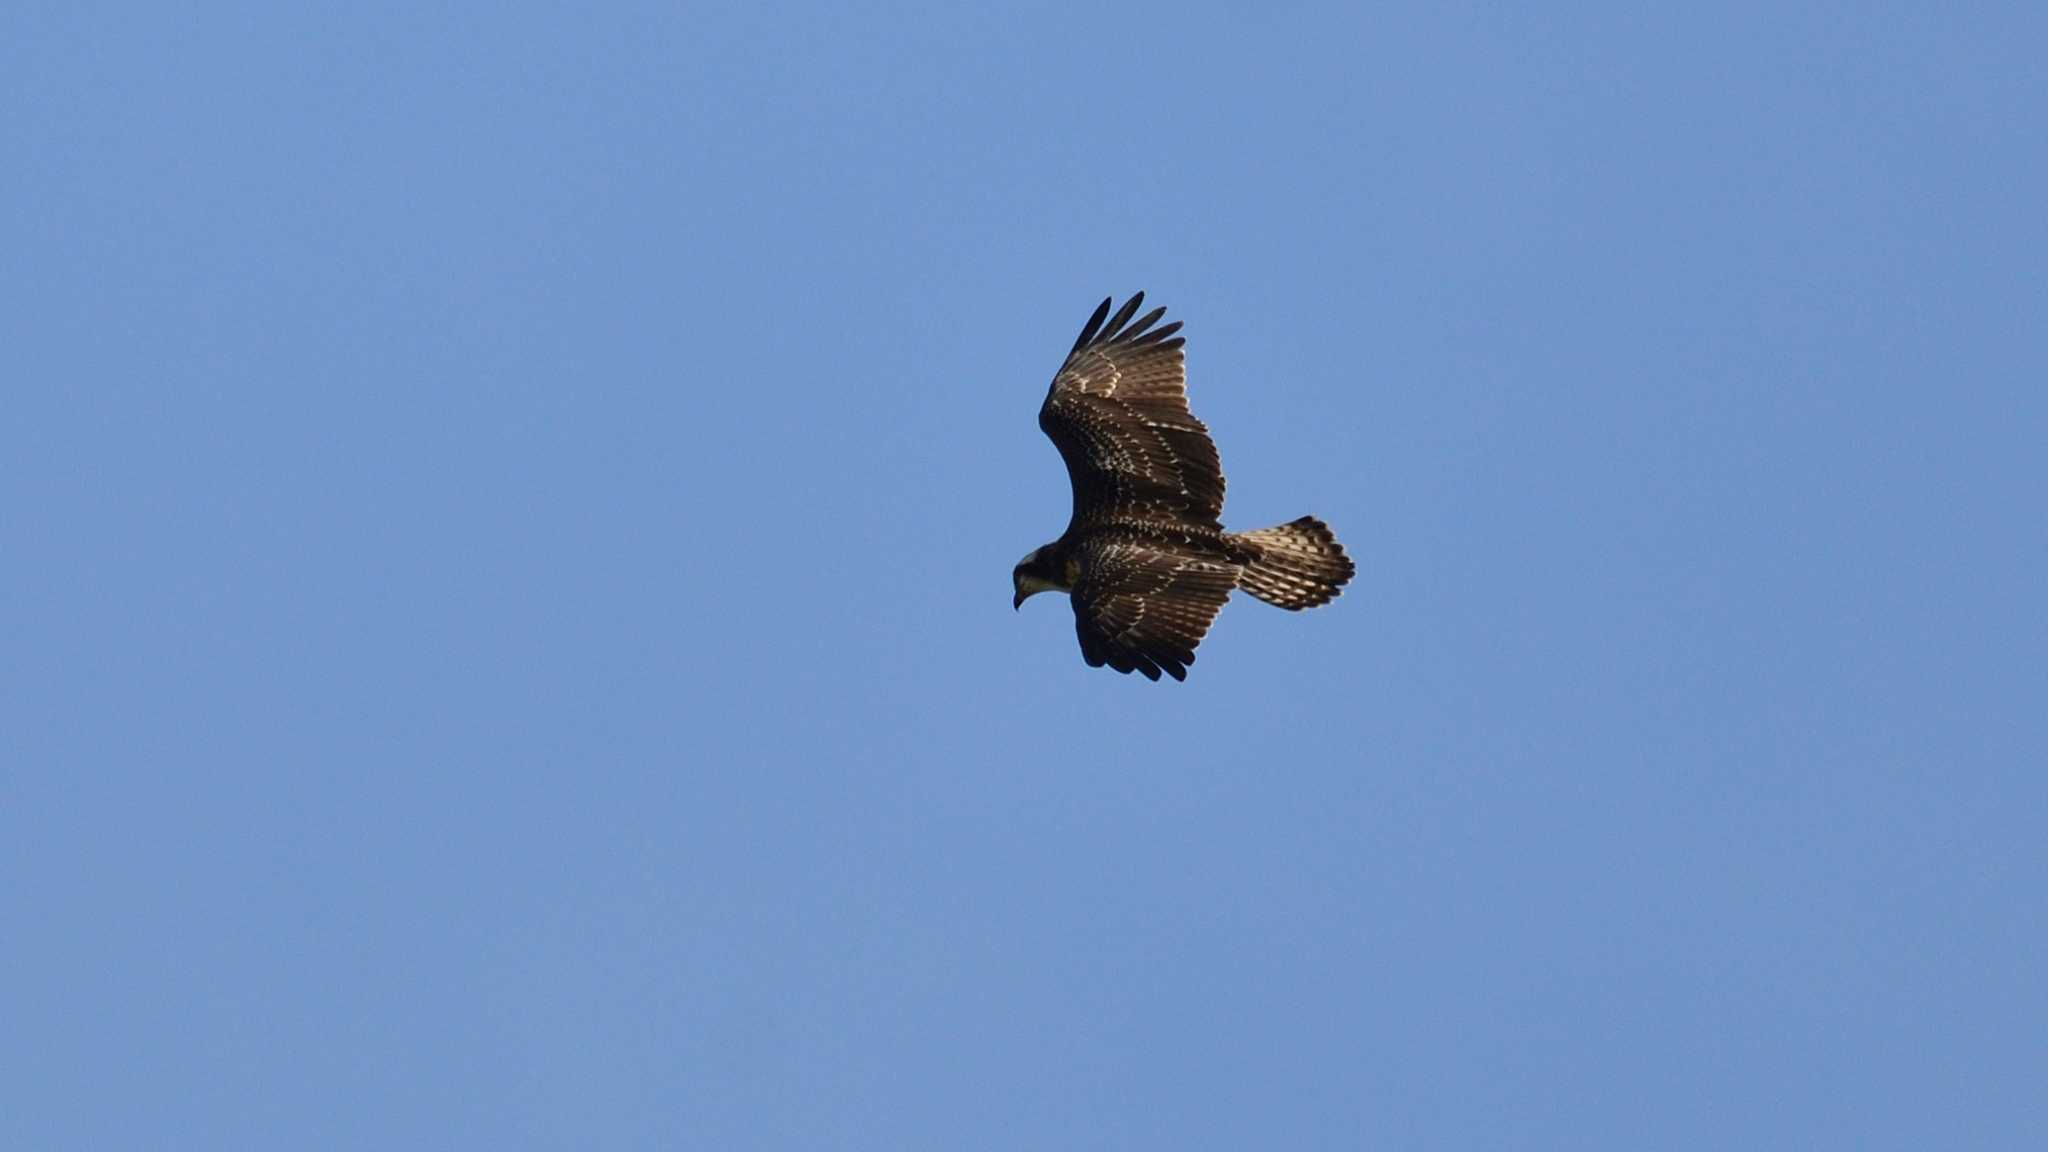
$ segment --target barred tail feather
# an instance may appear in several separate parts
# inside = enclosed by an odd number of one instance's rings
[[[1238,587],[1266,602],[1289,610],[1299,610],[1325,604],[1340,594],[1341,587],[1355,574],[1355,567],[1326,524],[1310,515],[1287,523],[1251,532],[1232,535],[1232,539],[1254,555],[1239,576]]]

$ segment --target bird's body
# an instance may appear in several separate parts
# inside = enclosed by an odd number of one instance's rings
[[[1181,679],[1217,611],[1236,587],[1284,608],[1301,609],[1329,602],[1355,570],[1326,525],[1311,517],[1249,533],[1227,533],[1220,522],[1225,483],[1214,444],[1186,404],[1183,345],[1178,322],[1155,328],[1163,307],[1132,322],[1144,297],[1139,292],[1111,317],[1107,298],[1091,317],[1048,391],[1038,421],[1067,464],[1073,491],[1073,514],[1065,534],[1027,555],[1014,569],[1015,606],[1036,592],[1058,590],[1071,594],[1083,657],[1089,665]]]

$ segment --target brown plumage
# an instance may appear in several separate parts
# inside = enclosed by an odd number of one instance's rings
[[[1111,317],[1109,298],[1092,315],[1048,390],[1038,421],[1067,464],[1073,495],[1073,513],[1064,535],[1026,556],[1014,570],[1015,606],[1039,590],[1069,591],[1084,660],[1090,665],[1182,679],[1214,617],[1235,587],[1291,611],[1328,603],[1356,571],[1326,524],[1312,517],[1244,534],[1227,533],[1220,522],[1226,484],[1208,428],[1188,410],[1179,322],[1157,326],[1163,307],[1133,320],[1144,298],[1139,292]]]

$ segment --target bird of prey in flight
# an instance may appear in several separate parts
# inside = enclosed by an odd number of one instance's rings
[[[1220,522],[1225,483],[1216,449],[1204,425],[1188,411],[1180,322],[1156,326],[1164,307],[1135,318],[1144,298],[1139,292],[1111,316],[1112,298],[1097,307],[1053,380],[1039,413],[1039,426],[1056,445],[1070,474],[1073,502],[1070,524],[1058,539],[1032,551],[1014,567],[1014,608],[1039,591],[1069,592],[1082,654],[1087,665],[1184,680],[1196,648],[1233,588],[1290,611],[1319,606],[1335,598],[1356,569],[1326,524],[1311,516],[1252,532],[1226,533]]]

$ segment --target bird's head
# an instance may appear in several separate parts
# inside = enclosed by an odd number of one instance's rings
[[[1033,550],[1017,563],[1013,571],[1014,600],[1013,609],[1021,608],[1023,602],[1035,593],[1052,590],[1065,590],[1070,587],[1061,580],[1064,573],[1064,564],[1052,554],[1052,545]]]

